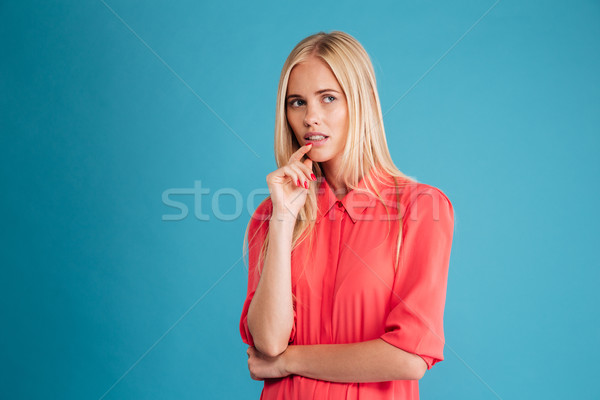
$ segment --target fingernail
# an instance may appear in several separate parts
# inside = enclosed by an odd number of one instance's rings
[[[305,145],[308,146],[314,144],[310,142]]]
[[[300,180],[298,178],[297,182],[297,186],[301,186]]]
[[[311,173],[311,178],[314,180],[316,180],[316,176],[315,175]]]
[[[307,190],[308,188],[308,183],[306,182],[304,182],[304,186]]]

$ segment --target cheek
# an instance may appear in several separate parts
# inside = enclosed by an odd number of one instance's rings
[[[340,130],[347,130],[348,124],[348,115],[347,110],[343,109],[338,109],[335,115],[335,120],[336,124]]]
[[[298,115],[295,114],[297,113],[288,113],[286,117],[287,120],[289,125],[291,126],[293,131],[296,132],[297,128],[298,130],[298,126],[299,120]]]

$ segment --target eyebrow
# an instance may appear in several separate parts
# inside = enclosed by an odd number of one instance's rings
[[[316,96],[317,95],[327,92],[332,92],[337,93],[339,94],[340,92],[334,89],[322,89],[315,92]],[[287,96],[286,99],[295,98],[300,98],[303,96],[296,94],[291,94]]]

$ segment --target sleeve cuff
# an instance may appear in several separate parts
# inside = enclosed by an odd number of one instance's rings
[[[419,346],[415,346],[415,350],[411,349],[410,346],[403,345],[398,343],[393,336],[389,334],[390,332],[387,334],[383,334],[380,338],[389,344],[400,349],[409,353],[414,354],[420,356],[424,360],[427,365],[428,371],[434,365],[438,362],[443,361],[443,357],[441,354],[438,356],[433,356],[425,354],[418,350]]]

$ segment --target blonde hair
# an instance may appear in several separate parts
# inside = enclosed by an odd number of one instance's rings
[[[359,42],[349,34],[339,31],[333,31],[330,33],[320,32],[305,38],[296,45],[287,58],[283,66],[279,81],[276,108],[274,151],[278,168],[287,164],[291,156],[300,146],[287,120],[286,111],[286,99],[288,83],[291,71],[295,66],[311,57],[318,57],[328,65],[335,76],[347,99],[349,124],[349,130],[342,158],[342,166],[335,179],[340,179],[350,191],[356,189],[359,182],[364,176],[366,189],[383,201],[380,194],[374,188],[373,175],[377,179],[379,174],[368,174],[371,168],[375,167],[393,177],[395,182],[398,177],[403,182],[415,180],[401,172],[394,164],[390,155],[384,131],[383,120],[374,71],[368,54]],[[316,221],[317,206],[316,183],[325,178],[318,162],[313,162],[313,169],[318,181],[311,183],[305,205],[300,211],[294,228],[292,248],[300,244],[305,238],[310,237]],[[263,259],[268,245],[268,233],[259,260]],[[397,260],[400,247],[400,234],[396,254]],[[244,244],[245,250],[248,236],[247,227]]]

